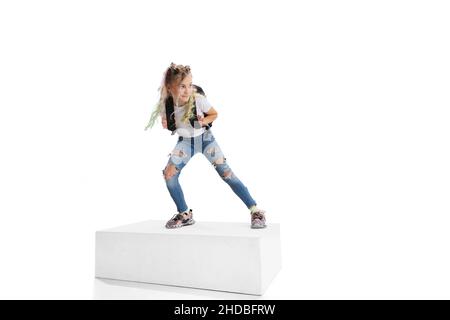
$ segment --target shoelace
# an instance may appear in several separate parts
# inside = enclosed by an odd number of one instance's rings
[[[172,218],[173,221],[183,220],[184,218],[184,214],[182,213],[177,213],[179,214],[175,214]]]
[[[260,212],[256,212],[252,214],[252,218],[254,219],[258,219],[262,220],[264,219],[264,215]]]

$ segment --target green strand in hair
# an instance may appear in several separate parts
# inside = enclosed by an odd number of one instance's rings
[[[144,130],[146,130],[153,127],[156,121],[156,120],[160,114],[162,110],[162,104],[163,103],[159,102],[155,105],[153,112],[152,112],[149,120],[147,125]]]

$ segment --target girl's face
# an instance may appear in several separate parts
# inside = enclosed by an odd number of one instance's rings
[[[180,106],[186,104],[188,101],[193,89],[192,84],[192,75],[188,74],[182,81],[178,83],[174,83],[169,87],[169,91],[173,98],[175,103]]]

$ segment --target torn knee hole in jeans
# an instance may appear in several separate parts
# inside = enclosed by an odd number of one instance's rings
[[[209,148],[206,152],[208,155],[209,153],[211,157],[214,157],[216,152],[218,151],[218,148],[216,147],[213,147]]]
[[[225,157],[221,157],[219,158],[213,162],[214,167],[217,167],[217,165],[224,164],[226,162],[226,158]]]
[[[162,170],[163,174],[163,176],[167,181],[179,172],[179,169],[173,164],[168,164],[165,169]]]
[[[223,179],[230,179],[233,174],[232,170],[227,166],[226,165],[223,175],[221,175]],[[226,161],[226,159],[225,157],[221,157],[219,158],[213,162],[214,167],[217,169],[217,166],[220,165],[224,165]]]

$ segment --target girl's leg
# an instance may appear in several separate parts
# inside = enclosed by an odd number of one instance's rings
[[[168,161],[163,173],[167,188],[172,198],[176,205],[178,212],[184,212],[188,210],[188,207],[185,201],[183,192],[180,184],[178,179],[181,171],[191,158],[191,149],[190,145],[183,141],[178,141],[175,147],[171,153]]]
[[[245,204],[249,208],[256,204],[255,200],[251,196],[247,188],[240,180],[231,169],[227,163],[224,155],[222,151],[217,142],[212,135],[209,136],[210,141],[204,143],[203,155],[208,159],[222,179],[224,181],[229,185],[234,192]]]

